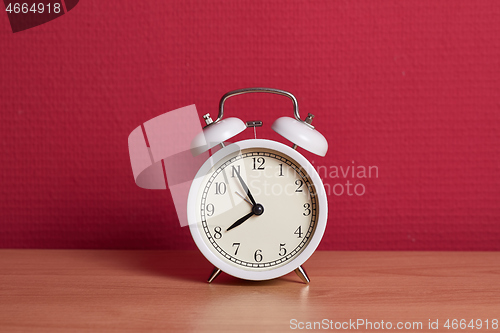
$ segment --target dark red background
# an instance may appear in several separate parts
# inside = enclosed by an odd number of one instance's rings
[[[329,141],[330,149],[325,159],[306,154],[316,165],[335,166],[363,165],[379,167],[379,178],[349,180],[354,183],[363,183],[367,192],[361,196],[329,196],[330,221],[320,250],[500,250],[500,3],[496,1],[221,1],[107,1],[85,0],[71,12],[44,25],[13,34],[6,14],[0,14],[0,171],[0,248],[115,248],[194,249],[188,228],[179,228],[169,191],[145,191],[134,184],[128,155],[127,136],[136,126],[161,113],[195,103],[200,114],[217,112],[219,98],[227,91],[244,87],[263,86],[288,90],[297,96],[302,113],[314,112],[316,125]],[[291,101],[279,96],[249,95],[229,100],[226,113],[246,120],[261,119],[266,125],[257,135],[280,140],[269,128],[273,120],[282,115],[291,116]],[[342,179],[324,179],[328,185],[347,182]],[[250,131],[239,138],[253,137]]]

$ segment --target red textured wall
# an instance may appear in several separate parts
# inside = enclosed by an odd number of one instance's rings
[[[43,25],[13,34],[6,15],[0,12],[0,248],[101,248],[194,249],[188,228],[179,228],[169,191],[146,191],[135,186],[128,156],[127,136],[137,125],[166,111],[195,103],[200,114],[217,112],[219,98],[227,91],[244,87],[263,86],[288,90],[297,96],[302,113],[314,112],[317,129],[329,140],[330,149],[325,159],[306,154],[319,167],[377,166],[378,177],[366,178],[328,174],[324,182],[339,193],[341,184],[363,184],[364,195],[329,194],[330,220],[320,250],[500,250],[500,3],[496,1],[236,1],[109,1],[81,0],[71,12]],[[278,116],[291,115],[290,101],[280,96],[248,95],[228,101],[226,113],[247,120],[262,119],[266,126],[258,132],[259,137],[278,139],[269,126]],[[239,138],[253,137],[250,131]]]

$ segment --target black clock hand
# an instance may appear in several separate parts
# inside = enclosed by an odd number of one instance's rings
[[[247,220],[252,216],[256,214],[253,211],[239,219],[228,228],[227,229],[226,231],[228,231],[240,225]]]
[[[234,170],[245,192],[254,206],[256,205],[256,202],[251,194],[249,189],[246,184],[241,177],[238,171],[237,171],[235,167],[233,170]]]
[[[251,216],[256,215],[258,216],[263,214],[264,210],[264,207],[260,204],[255,204],[252,208],[252,212],[244,216],[231,225],[226,231],[228,231],[240,225],[251,217]]]

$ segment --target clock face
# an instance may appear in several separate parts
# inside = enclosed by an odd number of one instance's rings
[[[318,200],[315,186],[310,176],[297,161],[282,151],[263,147],[251,147],[232,152],[215,163],[202,178],[194,207],[197,218],[196,226],[206,247],[220,260],[244,270],[251,271],[271,270],[284,266],[302,253],[308,245],[316,230],[318,217]]]

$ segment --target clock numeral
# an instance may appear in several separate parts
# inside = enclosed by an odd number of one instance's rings
[[[214,215],[215,208],[213,204],[210,204],[206,205],[207,216],[209,216],[209,217]]]
[[[215,182],[215,195],[222,195],[226,193],[227,187],[226,183],[224,182]]]
[[[216,239],[220,239],[222,238],[222,234],[221,232],[222,230],[220,226],[216,226],[214,229],[214,238]]]
[[[299,187],[294,191],[297,192],[302,192],[304,191],[300,188],[303,186],[303,181],[301,179],[297,179],[295,182],[295,186],[296,185]]]
[[[280,250],[279,255],[281,256],[285,256],[287,252],[286,248],[284,246],[287,244],[285,243],[280,243]]]
[[[256,250],[256,251],[254,255],[254,260],[257,262],[261,262],[263,260],[262,251],[263,250],[260,249]]]
[[[240,165],[238,165],[238,167],[237,165],[235,169],[235,166],[232,166],[231,171],[232,176],[230,177],[234,178],[235,176],[235,172],[236,170],[237,174],[241,174],[240,169]]]
[[[296,238],[302,238],[302,235],[303,233],[301,229],[301,226],[299,226],[294,233],[295,234],[299,236]]]
[[[265,162],[265,159],[262,157],[255,158],[254,156],[253,161],[253,170],[264,170],[265,168],[263,166]],[[260,163],[260,164],[258,167],[257,164]]]
[[[279,164],[280,170],[279,171],[279,175],[277,176],[284,176],[283,171],[283,164]]]
[[[240,243],[233,243],[232,246],[235,247],[236,245],[236,249],[234,255],[237,255],[239,247],[240,247]]]
[[[311,213],[310,205],[309,203],[305,203],[303,207],[304,207],[305,211],[303,214],[305,216],[309,216]]]

